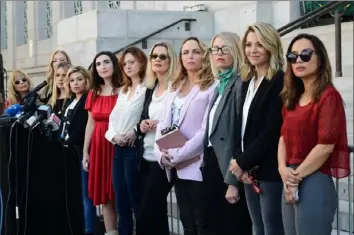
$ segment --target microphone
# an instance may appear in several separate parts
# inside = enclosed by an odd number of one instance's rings
[[[20,115],[22,108],[20,104],[15,104],[10,106],[5,110],[5,111],[0,117],[0,126],[2,126],[7,125],[11,123],[16,119],[17,115]]]
[[[27,119],[24,125],[26,126],[24,127],[28,127],[33,130],[38,124],[46,119],[50,118],[50,117],[52,110],[50,106],[48,105],[40,105],[37,110],[37,115],[34,115]]]
[[[46,80],[38,85],[23,98],[22,98],[20,103],[23,104],[22,110],[23,108],[24,112],[28,112],[32,111],[36,109],[36,101],[38,96],[37,92],[43,88],[43,87],[47,85],[47,84]]]
[[[5,110],[4,114],[10,117],[14,117],[20,113],[21,113],[22,109],[21,105],[19,104],[14,104],[10,106]]]
[[[61,119],[54,113],[52,113],[49,118],[45,121],[46,132],[45,135],[50,138],[51,132],[57,131],[59,128],[61,123]]]

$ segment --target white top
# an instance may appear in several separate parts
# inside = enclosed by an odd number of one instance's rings
[[[188,96],[181,97],[178,95],[177,95],[174,100],[172,104],[172,124],[171,126],[175,124],[176,125],[178,125],[179,121],[180,112],[183,106],[185,99]]]
[[[255,95],[264,77],[261,78],[259,83],[257,87],[255,89],[254,85],[255,85],[254,81],[254,77],[253,77],[250,82],[245,100],[243,107],[242,118],[242,127],[241,131],[242,137],[241,145],[242,151],[244,151],[243,136],[244,138],[245,129],[247,122],[248,115],[250,106]]]
[[[73,110],[78,102],[78,100],[74,99],[70,104],[65,111],[64,116],[65,117],[67,117],[69,110]],[[66,122],[64,122],[61,135],[62,137],[64,134],[65,129],[66,125]],[[65,139],[66,141],[69,137],[68,133],[65,137]]]
[[[213,106],[210,111],[209,119],[208,136],[209,142],[208,140],[209,144],[208,142],[208,147],[211,147],[212,145],[210,141],[210,137],[213,125],[214,118],[216,110],[222,97],[222,95],[219,95],[215,102],[214,102]]]
[[[127,132],[135,128],[140,119],[144,101],[146,89],[147,88],[140,85],[138,85],[134,94],[129,101],[128,96],[130,92],[130,87],[127,92],[128,93],[124,93],[121,88],[118,96],[117,101],[109,117],[109,126],[105,136],[106,139],[114,144],[113,139],[116,135],[119,135]]]
[[[148,110],[149,118],[152,120],[159,120],[160,116],[161,114],[162,116],[163,106],[163,101],[167,93],[166,89],[163,94],[161,94],[158,98],[156,95],[156,89],[155,89],[152,95],[152,99]],[[152,162],[156,162],[158,160],[157,159],[154,153],[154,147],[156,131],[151,131],[147,133],[146,132],[144,139],[144,149],[143,158],[148,161]]]

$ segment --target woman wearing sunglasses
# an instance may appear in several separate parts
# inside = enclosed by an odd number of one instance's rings
[[[207,195],[210,200],[207,207],[209,211],[210,219],[210,224],[213,229],[213,234],[232,235],[252,235],[252,225],[246,203],[244,191],[244,187],[228,169],[236,134],[236,117],[239,113],[241,87],[242,81],[239,74],[242,57],[241,50],[239,46],[240,39],[237,34],[229,32],[223,32],[214,36],[211,42],[211,47],[209,50],[211,62],[211,67],[214,74],[220,82],[214,93],[208,112],[208,117],[206,127],[206,132],[204,138],[204,155],[203,178],[208,191]]]
[[[31,89],[32,83],[30,79],[26,73],[21,70],[17,69],[12,71],[9,81],[9,85],[10,84],[8,88],[7,99],[5,102],[5,109],[9,106],[20,102],[21,98],[25,97]]]
[[[241,70],[241,76],[244,81],[242,85],[241,98],[241,106],[238,124],[238,131],[234,154],[235,159],[231,161],[231,165],[230,170],[236,175],[238,179],[246,183],[245,188],[245,193],[248,207],[252,221],[254,230],[254,235],[284,235],[282,223],[281,206],[281,198],[283,186],[278,170],[277,155],[278,144],[282,122],[281,110],[282,108],[282,102],[279,95],[283,86],[283,52],[281,40],[279,34],[271,25],[264,23],[257,23],[249,26],[242,41],[242,51],[244,59]]]
[[[281,94],[284,102],[283,115],[284,121],[279,142],[278,155],[279,170],[284,184],[284,188],[282,206],[285,235],[311,235],[315,234],[330,235],[332,230],[332,224],[337,206],[337,198],[336,191],[332,177],[339,178],[347,177],[350,173],[349,156],[348,149],[345,112],[342,98],[332,83],[332,71],[326,49],[321,40],[314,35],[300,34],[291,41],[287,53],[287,64],[284,87]]]
[[[137,133],[139,138],[138,153],[143,186],[143,192],[141,204],[140,219],[140,228],[139,235],[170,235],[167,213],[167,197],[173,185],[173,182],[169,182],[165,172],[160,166],[154,153],[154,148],[156,129],[160,113],[164,110],[164,102],[167,92],[168,85],[172,78],[175,74],[178,62],[175,50],[171,45],[163,42],[160,42],[155,44],[151,50],[147,65],[147,70],[146,83],[147,89],[140,121],[137,127]]]

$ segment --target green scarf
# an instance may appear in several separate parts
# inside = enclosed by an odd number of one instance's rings
[[[222,95],[231,78],[232,78],[234,74],[234,70],[230,68],[231,69],[228,69],[218,73],[218,78],[220,82],[218,86],[217,85],[217,90],[220,96],[221,95]]]

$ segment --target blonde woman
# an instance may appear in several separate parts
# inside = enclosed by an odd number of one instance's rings
[[[178,63],[178,59],[175,50],[170,44],[163,42],[158,42],[152,48],[150,52],[147,67],[147,74],[145,82],[147,88],[140,121],[137,127],[137,133],[140,140],[138,146],[138,158],[140,162],[139,166],[142,179],[143,189],[142,199],[140,207],[140,235],[148,235],[152,234],[159,235],[169,235],[169,227],[167,213],[167,197],[174,183],[168,181],[165,171],[160,167],[154,152],[154,145],[157,125],[160,113],[164,110],[164,102],[167,92],[168,84],[172,79],[176,72]]]
[[[57,65],[54,75],[52,94],[48,102],[48,104],[52,107],[55,114],[61,119],[62,113],[66,108],[68,103],[67,103],[69,96],[69,92],[68,88],[65,84],[65,80],[67,73],[71,66],[72,65],[64,62]]]
[[[62,127],[60,131],[61,138],[67,147],[66,151],[69,156],[68,160],[71,164],[70,167],[75,170],[70,172],[80,172],[81,168],[81,178],[79,174],[75,174],[70,180],[72,184],[75,179],[75,184],[79,186],[75,190],[82,188],[82,194],[80,189],[79,194],[72,194],[80,198],[70,198],[73,202],[78,201],[83,201],[83,209],[84,213],[82,213],[82,205],[72,204],[70,205],[76,209],[70,210],[74,213],[79,213],[73,216],[77,221],[84,215],[85,234],[94,234],[94,229],[96,214],[96,210],[88,196],[88,172],[84,171],[81,163],[82,159],[85,130],[88,118],[88,112],[85,108],[85,105],[88,92],[91,85],[91,74],[84,67],[76,66],[69,69],[65,81],[67,88],[70,92],[71,97],[62,119]],[[79,228],[75,228],[79,231]],[[79,234],[78,232],[74,234]]]
[[[282,122],[282,102],[280,95],[283,85],[284,72],[282,70],[284,65],[282,44],[279,34],[271,25],[264,23],[257,23],[248,27],[246,32],[242,41],[242,46],[243,62],[241,70],[241,77],[244,81],[242,85],[241,102],[241,106],[238,125],[238,134],[230,169],[236,176],[241,181],[245,182],[245,193],[248,207],[252,221],[255,235],[283,235],[284,231],[282,223],[281,204],[281,198],[283,186],[278,170],[277,157],[278,144]]]
[[[8,88],[7,98],[5,102],[5,109],[9,106],[20,102],[21,98],[25,97],[29,92],[32,86],[32,83],[29,77],[24,71],[17,69],[16,69],[12,71],[9,81],[9,85],[10,84]]]
[[[240,39],[237,34],[229,32],[222,32],[213,37],[209,50],[212,70],[214,75],[220,82],[216,89],[208,111],[206,130],[204,138],[204,155],[203,178],[207,188],[208,194],[206,195],[209,199],[207,206],[210,217],[210,223],[213,229],[213,234],[232,235],[236,234],[245,235],[252,235],[252,225],[246,203],[243,183],[238,181],[236,177],[228,170],[230,161],[232,157],[233,148],[237,131],[237,117],[240,113],[241,93],[242,80],[240,76],[240,65],[242,62],[242,54],[240,46]]]
[[[186,137],[187,141],[181,148],[160,149],[155,143],[155,154],[159,162],[175,180],[175,187],[177,200],[180,210],[180,215],[184,230],[184,235],[195,235],[210,234],[210,229],[208,224],[207,211],[205,205],[205,196],[206,192],[204,186],[200,167],[203,160],[203,139],[205,131],[205,126],[206,110],[212,97],[215,88],[217,84],[212,73],[210,66],[210,62],[207,48],[197,37],[190,37],[184,41],[180,50],[180,67],[178,75],[171,82],[171,92],[168,93],[165,102],[165,107],[157,126],[156,138],[161,137],[161,131],[172,126],[178,126],[181,133]]]
[[[48,102],[52,95],[53,91],[54,76],[57,66],[61,63],[66,63],[71,64],[71,62],[70,58],[66,52],[62,50],[57,50],[52,53],[46,76],[46,80],[48,84],[48,85],[44,87],[42,91],[40,96],[40,100],[45,103],[49,103]]]

